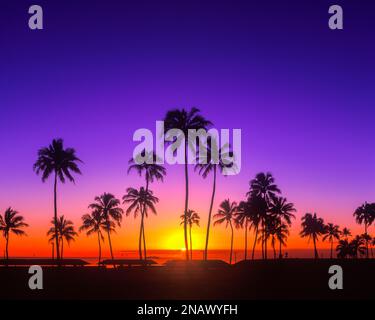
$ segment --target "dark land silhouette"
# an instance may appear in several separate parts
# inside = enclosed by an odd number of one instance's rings
[[[126,267],[119,269],[108,269],[97,267],[44,267],[44,290],[30,290],[27,285],[30,276],[26,267],[0,267],[0,277],[3,287],[8,289],[0,291],[0,299],[123,299],[127,300],[148,299],[190,299],[194,300],[203,299],[213,300],[226,299],[334,299],[374,299],[373,290],[375,283],[374,271],[375,267],[375,260],[367,259],[339,259],[285,259],[283,260],[266,260],[243,261],[231,266],[219,261],[188,261],[170,262],[164,266],[146,267]],[[342,266],[344,274],[343,290],[330,290],[328,286],[328,268],[335,264]]]

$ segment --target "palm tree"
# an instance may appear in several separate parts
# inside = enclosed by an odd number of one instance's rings
[[[6,241],[6,260],[10,259],[9,258],[9,242],[10,234],[12,233],[18,236],[22,236],[26,235],[25,231],[21,229],[28,226],[28,224],[24,222],[24,217],[19,215],[17,211],[12,209],[13,208],[9,207],[5,211],[3,216],[0,215],[0,232],[1,230]]]
[[[331,260],[333,257],[333,243],[335,239],[338,240],[340,240],[340,235],[343,233],[339,230],[339,226],[332,223],[328,223],[325,227],[325,233],[323,237],[323,241],[324,241],[328,239],[331,244],[330,255]]]
[[[176,109],[168,111],[164,119],[165,131],[167,134],[169,130],[174,129],[178,129],[182,131],[184,137],[176,137],[178,141],[184,141],[184,157],[185,179],[185,199],[184,214],[187,215],[189,198],[189,190],[188,167],[188,148],[197,142],[189,141],[188,137],[189,137],[188,133],[189,129],[197,130],[202,129],[207,129],[211,124],[211,122],[207,120],[200,114],[200,110],[196,108],[192,108],[189,112],[184,109]],[[184,227],[184,238],[185,244],[186,260],[189,260],[187,229],[186,219],[185,218]]]
[[[190,249],[190,259],[192,260],[193,251],[192,242],[192,236],[191,231],[194,224],[198,226],[199,228],[200,217],[198,213],[193,210],[188,210],[187,215],[184,214],[180,216],[181,220],[181,225],[184,225],[185,223],[185,217],[187,220],[186,224],[189,226]]]
[[[226,229],[230,225],[231,231],[231,240],[230,259],[230,264],[232,263],[233,245],[233,228],[232,221],[234,221],[237,208],[237,203],[235,202],[231,202],[228,198],[221,203],[217,214],[215,214],[213,218],[215,219],[214,226],[219,225],[225,222],[226,224]]]
[[[149,188],[149,184],[155,181],[161,180],[163,183],[164,177],[166,174],[166,169],[161,165],[157,163],[159,159],[158,158],[155,153],[144,150],[139,154],[137,155],[135,159],[133,158],[128,161],[130,165],[128,169],[128,175],[131,171],[135,171],[141,176],[144,174],[146,184],[145,191],[147,192]],[[147,259],[146,252],[146,243],[145,236],[144,225],[145,207],[141,211],[141,223],[139,239],[139,256],[142,261],[142,240],[143,238],[144,256],[145,260]]]
[[[153,192],[149,189],[146,189],[142,187],[138,190],[134,188],[129,188],[126,190],[127,192],[123,197],[123,204],[128,203],[130,204],[126,212],[127,217],[131,212],[134,212],[134,218],[136,218],[140,212],[142,220],[140,230],[140,238],[142,233],[143,228],[142,227],[144,216],[148,218],[148,212],[149,208],[155,215],[156,211],[155,205],[159,200],[157,197],[153,196]],[[141,244],[143,243],[139,240],[139,251],[140,259],[142,259],[142,251]],[[145,253],[145,260],[146,258],[146,251]]]
[[[60,254],[61,252],[60,258],[63,259],[64,245],[64,238],[67,242],[69,246],[71,241],[75,241],[74,237],[78,236],[74,229],[73,222],[65,219],[64,215],[60,216],[58,219],[56,223],[53,218],[51,222],[52,226],[47,233],[47,235],[51,236],[50,241],[52,241],[56,233],[55,228],[56,225],[57,227],[57,232],[59,239],[61,247],[61,249]]]
[[[372,224],[375,218],[375,203],[370,204],[366,202],[357,208],[353,214],[357,223],[360,224],[364,223],[365,230],[365,234],[367,234],[368,227]],[[367,251],[366,256],[368,259],[368,241],[366,241],[366,245]]]
[[[91,214],[86,214],[82,216],[82,226],[80,226],[79,231],[81,232],[86,231],[86,235],[89,236],[96,233],[97,234],[98,242],[98,251],[99,249],[98,258],[98,264],[100,264],[101,260],[101,244],[102,240],[104,243],[104,237],[102,233],[102,231],[106,231],[107,224],[106,223],[103,217],[100,212],[96,211],[92,211]],[[114,224],[111,220],[110,223],[110,228],[112,232],[114,229]]]
[[[255,178],[250,181],[250,189],[246,196],[252,196],[250,195],[258,196],[262,197],[266,202],[267,206],[270,207],[271,201],[277,194],[282,192],[280,190],[274,182],[276,181],[270,172],[264,173],[262,172],[257,174]],[[261,238],[263,239],[262,244],[262,257],[267,259],[267,242],[264,234]],[[262,232],[266,230],[265,225],[265,215],[261,220],[262,228]]]
[[[38,158],[33,167],[34,171],[39,175],[41,172],[42,178],[42,182],[45,182],[52,173],[54,176],[54,221],[57,222],[57,185],[58,179],[61,183],[65,183],[66,179],[74,183],[75,181],[71,173],[82,174],[78,166],[78,162],[82,162],[76,155],[74,148],[64,148],[62,139],[53,139],[52,143],[48,147],[42,148],[38,151]],[[57,226],[55,225],[55,232],[56,251],[57,259],[60,260],[59,241],[57,231]]]
[[[297,211],[296,210],[293,203],[288,203],[286,198],[282,197],[278,197],[274,196],[270,204],[269,212],[273,215],[277,216],[278,217],[286,222],[288,226],[291,226],[292,222],[291,221],[292,218],[295,219],[295,215],[292,213]]]
[[[244,227],[245,232],[244,259],[245,260],[247,260],[247,254],[248,248],[247,250],[248,242],[248,230],[251,226],[252,220],[252,212],[251,207],[249,201],[241,201],[238,206],[237,208],[236,215],[236,226]]]
[[[268,210],[266,201],[260,196],[252,195],[248,198],[250,216],[249,218],[251,222],[251,226],[254,230],[255,235],[254,240],[252,251],[252,260],[254,260],[255,254],[256,243],[258,242],[258,238],[259,228],[262,221],[266,218],[267,214],[267,210]]]
[[[351,256],[356,259],[357,257],[358,259],[358,255],[365,255],[367,252],[367,248],[366,248],[364,239],[360,236],[357,235],[350,243],[350,248]]]
[[[282,259],[282,246],[286,246],[286,242],[287,238],[289,235],[289,225],[277,219],[277,222],[274,229],[274,233],[276,237],[276,238],[279,242],[279,259]]]
[[[318,252],[316,247],[316,243],[319,239],[319,235],[320,236],[325,233],[325,227],[323,219],[317,217],[316,213],[312,214],[311,213],[307,213],[301,218],[302,222],[301,227],[302,225],[302,231],[300,232],[300,236],[303,237],[308,237],[309,239],[313,238],[314,249],[314,253],[315,259],[318,259]]]
[[[347,241],[349,237],[352,236],[351,232],[348,228],[344,227],[342,231],[342,235],[344,236]]]
[[[364,240],[364,241],[366,244],[366,258],[369,258],[369,244],[371,244],[372,238],[368,233],[365,233],[359,236]]]
[[[337,257],[341,259],[345,259],[347,256],[351,256],[351,246],[348,240],[346,239],[342,240],[339,240],[339,242],[336,248],[337,253]]]
[[[205,247],[204,256],[204,260],[208,260],[208,247],[210,228],[212,215],[212,211],[214,202],[216,190],[216,186],[217,170],[219,170],[222,174],[224,170],[237,170],[233,162],[232,164],[228,161],[232,154],[232,152],[228,144],[219,149],[217,141],[212,137],[207,138],[207,156],[205,157],[199,154],[197,158],[197,163],[195,168],[204,179],[205,179],[210,175],[211,171],[213,175],[213,185],[210,203],[207,226]]]
[[[121,202],[115,196],[110,193],[104,193],[101,195],[94,198],[95,202],[88,206],[95,211],[99,212],[102,216],[104,220],[106,225],[105,229],[106,229],[110,250],[111,258],[113,261],[114,259],[110,234],[115,228],[114,223],[116,223],[120,228],[121,224],[123,212],[123,209],[119,207]]]

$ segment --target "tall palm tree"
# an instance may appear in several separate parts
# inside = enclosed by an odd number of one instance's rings
[[[57,187],[58,179],[61,183],[65,183],[66,179],[74,183],[75,181],[72,173],[81,174],[81,172],[78,166],[78,162],[82,162],[76,155],[76,151],[72,148],[64,148],[63,141],[62,139],[53,139],[52,143],[48,147],[42,148],[38,151],[38,158],[33,167],[35,172],[42,175],[42,182],[45,182],[52,173],[54,176],[54,221],[58,222],[57,213]],[[57,226],[55,225],[55,232],[56,251],[57,259],[60,260],[59,239],[57,232]]]
[[[231,202],[228,198],[221,203],[217,214],[213,215],[214,220],[215,218],[214,225],[219,225],[225,222],[226,224],[226,228],[230,226],[231,231],[230,264],[232,264],[233,244],[233,236],[234,236],[232,220],[234,223],[237,207],[237,203],[235,202]]]
[[[98,264],[100,264],[101,260],[101,244],[102,240],[104,243],[104,237],[102,233],[102,231],[106,231],[107,224],[106,223],[101,213],[97,211],[92,211],[91,214],[86,214],[82,216],[82,224],[79,228],[80,233],[81,232],[86,231],[86,235],[89,236],[96,233],[97,234],[98,242]],[[110,225],[111,233],[114,229],[114,224],[111,220]]]
[[[2,231],[4,237],[6,242],[6,258],[8,261],[9,257],[9,242],[10,234],[12,233],[18,236],[22,236],[26,235],[25,231],[21,229],[28,226],[27,222],[26,224],[24,218],[24,217],[19,215],[17,211],[12,209],[13,208],[9,207],[5,211],[3,216],[0,215],[0,231]]]
[[[244,228],[245,234],[244,239],[245,243],[244,248],[244,260],[247,260],[248,246],[248,231],[250,228],[252,224],[252,216],[253,210],[252,212],[251,207],[249,201],[241,201],[238,206],[237,208],[236,215],[235,220],[236,218],[236,226],[239,226]]]
[[[192,242],[192,235],[191,231],[194,224],[198,226],[199,228],[199,225],[200,217],[198,213],[193,210],[188,210],[186,217],[184,214],[180,216],[181,220],[181,225],[184,225],[185,223],[185,219],[187,219],[186,225],[187,224],[189,227],[190,249],[190,259],[192,260],[193,251]]]
[[[318,252],[316,246],[317,241],[319,240],[319,236],[323,235],[325,232],[325,227],[323,219],[317,217],[316,213],[312,214],[311,213],[307,213],[301,218],[302,222],[301,227],[302,225],[302,231],[300,232],[300,236],[303,237],[307,237],[310,239],[312,238],[314,246],[314,255],[315,259],[319,259]]]
[[[152,191],[150,189],[146,189],[142,187],[138,190],[134,188],[129,188],[126,190],[127,192],[123,197],[123,204],[129,204],[128,210],[127,208],[126,213],[127,217],[131,212],[134,212],[134,218],[136,218],[140,212],[142,221],[144,217],[148,217],[148,210],[151,210],[154,214],[158,213],[156,211],[155,204],[160,200],[154,196]],[[141,244],[143,243],[139,240],[139,256],[142,260],[142,251]],[[141,221],[140,234],[141,238],[143,228],[142,227],[142,223]],[[145,253],[145,259],[146,257],[146,251]]]
[[[198,170],[199,173],[205,180],[212,172],[213,176],[213,184],[210,203],[207,226],[206,235],[205,247],[204,254],[204,260],[208,260],[208,247],[210,228],[211,223],[212,213],[216,190],[216,183],[217,173],[218,169],[222,174],[224,170],[236,170],[235,164],[228,161],[231,158],[232,152],[228,143],[221,148],[218,147],[218,143],[215,138],[209,137],[207,140],[207,153],[206,157],[199,154],[197,158],[197,163],[194,170]]]
[[[252,260],[254,260],[255,254],[256,243],[258,242],[259,227],[260,227],[262,221],[266,218],[268,209],[266,201],[260,196],[255,195],[251,195],[248,199],[250,216],[249,218],[251,222],[251,226],[254,230],[255,235],[254,240],[252,251]]]
[[[339,226],[332,223],[328,223],[325,227],[325,233],[323,237],[323,241],[324,241],[328,239],[331,245],[330,253],[330,257],[332,260],[333,256],[333,243],[335,239],[338,240],[340,240],[340,235],[343,233],[339,230]]]
[[[362,238],[366,245],[366,258],[369,258],[369,248],[370,250],[369,245],[371,244],[372,238],[368,233],[363,233],[365,234],[361,234],[360,237]]]
[[[342,231],[342,236],[344,236],[347,241],[348,239],[348,238],[352,236],[351,232],[348,228],[344,227]]]
[[[159,181],[163,182],[164,178],[166,174],[166,169],[161,165],[157,163],[159,159],[158,158],[155,153],[144,150],[135,158],[131,158],[129,161],[128,175],[132,171],[136,171],[140,176],[144,175],[145,180],[146,184],[145,191],[147,192],[149,189],[149,184],[159,180]],[[142,261],[142,240],[143,238],[144,256],[145,260],[147,259],[146,252],[146,244],[144,226],[144,218],[146,209],[144,207],[141,211],[141,223],[139,239],[139,256]]]
[[[107,233],[108,241],[110,249],[111,259],[114,260],[114,257],[112,248],[112,244],[110,235],[111,231],[114,231],[114,222],[120,227],[121,225],[123,210],[120,206],[120,201],[113,194],[109,193],[103,193],[102,195],[94,197],[95,202],[90,204],[88,207],[98,212],[102,215],[106,225],[105,229]]]
[[[181,130],[184,135],[183,139],[184,145],[184,152],[185,192],[185,199],[184,214],[187,215],[189,200],[189,190],[188,167],[188,148],[197,142],[195,141],[189,141],[188,138],[189,137],[188,133],[189,129],[193,129],[197,130],[202,129],[207,129],[212,123],[204,118],[200,113],[200,110],[196,108],[193,108],[189,111],[182,109],[176,109],[168,111],[164,119],[165,130],[166,134],[170,129],[177,129]],[[184,229],[184,238],[185,244],[186,260],[189,260],[187,229],[186,219],[185,218]],[[177,141],[181,141],[179,139],[183,137],[177,137]]]
[[[74,237],[78,236],[74,229],[73,222],[65,219],[64,215],[60,216],[58,219],[56,223],[53,218],[51,222],[52,226],[47,233],[47,235],[51,236],[50,240],[52,240],[54,237],[56,233],[55,228],[56,225],[57,227],[57,232],[59,239],[61,247],[60,252],[60,258],[63,259],[64,245],[64,238],[67,242],[69,246],[71,241],[75,241]]]
[[[250,189],[246,196],[252,196],[250,195],[258,196],[262,197],[266,202],[269,208],[271,203],[272,198],[276,197],[276,194],[282,193],[278,187],[275,183],[275,180],[271,173],[268,172],[266,173],[261,172],[256,175],[256,177],[250,181]],[[267,259],[267,243],[266,238],[263,234],[262,240],[263,238],[262,245],[262,257]],[[262,232],[266,230],[265,225],[265,221],[266,217],[264,216],[261,220],[262,228]]]
[[[279,243],[279,259],[282,259],[282,246],[286,246],[286,242],[287,238],[289,235],[289,225],[281,221],[281,219],[276,219],[276,222],[274,226],[274,234],[276,238],[276,239]]]
[[[357,223],[360,224],[364,223],[365,230],[365,234],[367,234],[368,228],[373,222],[375,219],[375,203],[370,204],[366,202],[365,203],[358,207],[353,214]],[[368,246],[368,241],[366,241],[366,245],[367,251],[366,255],[367,259],[369,257]]]

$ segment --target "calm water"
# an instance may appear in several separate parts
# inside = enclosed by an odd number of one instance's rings
[[[180,250],[147,250],[147,258],[153,260],[159,264],[163,264],[169,260],[179,260],[185,258],[185,252]],[[284,250],[288,254],[288,258],[313,258],[313,250],[299,249]],[[211,250],[209,253],[209,259],[215,259],[222,260],[229,262],[230,250]],[[132,250],[130,251],[122,251],[114,252],[115,258],[122,259],[138,259],[138,250]],[[244,250],[235,250],[233,254],[233,262],[239,261],[244,259]],[[80,258],[92,264],[97,264],[98,258],[96,257],[64,257],[67,258]],[[321,258],[329,258],[331,252],[327,249],[318,250]],[[193,253],[193,259],[203,259],[203,250],[195,250]],[[255,258],[261,258],[261,252],[259,251],[255,251]],[[269,259],[273,259],[273,252],[269,251],[268,254]],[[103,254],[102,259],[106,259],[111,258],[108,256]],[[248,259],[251,258],[251,250],[248,251]]]

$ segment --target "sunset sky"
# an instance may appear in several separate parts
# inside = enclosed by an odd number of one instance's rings
[[[289,248],[306,248],[308,240],[299,238],[300,218],[305,212],[315,212],[326,221],[349,227],[355,233],[363,232],[363,228],[355,224],[352,216],[354,209],[365,201],[375,201],[374,102],[375,47],[371,26],[375,10],[362,10],[352,2],[344,1],[345,27],[341,32],[328,29],[328,1],[293,1],[287,5],[279,1],[214,1],[203,4],[199,1],[138,1],[128,5],[122,1],[37,1],[44,8],[44,30],[30,31],[27,26],[29,1],[9,1],[1,7],[0,130],[0,212],[11,206],[22,214],[30,225],[27,238],[11,238],[10,256],[42,256],[51,253],[46,236],[53,213],[53,181],[42,182],[32,169],[39,148],[46,146],[56,137],[63,138],[66,146],[75,148],[83,163],[75,185],[70,183],[58,187],[58,210],[78,226],[81,218],[96,195],[109,191],[121,199],[128,186],[140,187],[145,182],[135,174],[127,175],[128,162],[136,145],[132,140],[133,132],[140,128],[154,129],[156,120],[162,120],[168,109],[198,107],[204,116],[213,122],[215,128],[242,129],[242,172],[237,176],[219,178],[214,211],[225,197],[237,201],[243,200],[251,179],[260,171],[271,171],[284,194],[298,209],[288,244]],[[184,178],[182,166],[167,166],[167,176],[164,183],[154,183],[151,188],[160,199],[157,216],[150,216],[146,223],[147,248],[162,249],[178,249],[183,247],[183,228],[179,225],[184,203]],[[194,230],[194,243],[200,250],[203,246],[212,182],[211,177],[204,180],[190,168],[190,207],[201,214],[201,227]],[[137,249],[139,221],[127,216],[113,239],[115,251]],[[65,256],[96,256],[97,244],[95,240],[82,234],[66,251]],[[209,247],[219,249],[228,247],[230,235],[224,227],[214,227]],[[243,247],[242,232],[236,231],[235,248]],[[0,238],[0,251],[2,256],[5,240]]]

